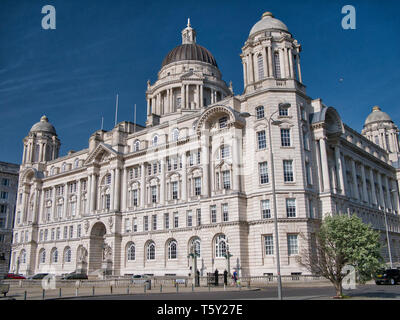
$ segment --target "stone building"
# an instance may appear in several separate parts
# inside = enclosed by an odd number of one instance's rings
[[[242,50],[244,89],[242,94],[234,95],[232,87],[224,82],[216,61],[210,51],[197,44],[196,33],[189,23],[182,33],[182,43],[170,52],[164,60],[156,82],[147,86],[147,118],[145,127],[125,121],[117,124],[111,131],[98,130],[90,136],[87,149],[59,157],[60,142],[54,128],[45,116],[33,126],[24,142],[23,162],[21,166],[11,270],[15,269],[19,257],[21,272],[28,274],[47,271],[59,274],[80,270],[91,272],[101,270],[116,274],[189,275],[194,261],[189,254],[197,253],[197,268],[201,274],[229,268],[239,270],[242,275],[274,274],[276,269],[275,244],[279,243],[282,274],[308,273],[295,262],[300,249],[311,246],[314,234],[324,216],[331,214],[356,214],[382,232],[382,242],[386,243],[386,220],[390,239],[391,256],[394,262],[400,259],[399,209],[398,130],[388,116],[376,108],[368,118],[362,135],[345,125],[335,108],[324,105],[321,100],[309,98],[303,83],[300,59],[301,47],[284,24],[267,11],[252,28]],[[276,198],[279,238],[274,237],[274,194]],[[385,258],[389,260],[388,250],[384,250]]]
[[[14,218],[16,203],[16,199],[18,187],[18,181],[19,165],[5,162],[0,162],[0,277],[8,272],[10,264],[12,237],[12,231],[14,223]]]

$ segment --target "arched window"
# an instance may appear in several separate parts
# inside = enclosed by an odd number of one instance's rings
[[[152,146],[154,146],[154,147],[158,145],[158,135],[155,135],[152,140]]]
[[[256,109],[256,117],[257,119],[261,119],[265,117],[264,108],[264,106],[258,106]]]
[[[147,260],[155,260],[155,246],[154,242],[152,242],[148,244],[147,249]]]
[[[174,141],[178,141],[179,137],[179,129],[175,128],[172,132],[172,140]]]
[[[128,248],[127,253],[127,259],[128,261],[132,261],[135,260],[135,244],[132,243]]]
[[[221,234],[217,236],[215,240],[215,255],[218,259],[220,257],[225,257],[226,253],[226,236],[223,234]]]
[[[194,251],[197,255],[199,258],[201,255],[201,240],[198,238],[196,238],[192,240],[191,246],[193,246]],[[190,249],[191,251],[191,248]]]
[[[140,141],[138,140],[136,140],[134,144],[134,149],[135,153],[137,151],[139,151],[140,147]]]
[[[20,261],[21,263],[25,264],[26,262],[26,251],[24,250],[22,250],[20,256],[21,256]]]
[[[75,159],[74,166],[76,168],[80,167],[79,166],[79,159]]]
[[[274,59],[275,65],[274,63],[275,71],[275,78],[282,78],[281,69],[281,64],[280,60],[279,53],[280,52],[276,51],[274,53]]]
[[[55,173],[55,168],[53,167],[51,167],[50,171],[50,175],[54,175]]]
[[[46,251],[44,249],[40,252],[39,257],[39,262],[41,263],[45,263],[46,257]]]
[[[258,72],[258,79],[261,80],[264,78],[264,73],[263,58],[262,54],[260,54],[257,56]]]
[[[51,259],[52,263],[57,263],[58,261],[58,250],[56,249],[52,252]]]
[[[72,252],[70,248],[68,248],[65,250],[64,257],[64,262],[68,263],[71,262],[71,258]]]
[[[168,244],[168,258],[169,260],[173,259],[177,259],[177,242],[175,240],[171,240]]]

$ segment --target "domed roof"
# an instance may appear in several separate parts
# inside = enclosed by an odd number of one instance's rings
[[[187,44],[182,44],[178,46],[169,52],[165,58],[162,63],[162,67],[171,63],[179,61],[188,60],[192,60],[199,61],[211,64],[216,67],[218,66],[214,57],[209,50],[195,43],[185,43]]]
[[[365,125],[376,122],[383,122],[387,121],[392,122],[392,120],[390,116],[386,113],[382,111],[381,110],[379,106],[374,106],[371,113],[369,115],[365,121]]]
[[[250,36],[260,31],[272,29],[275,29],[284,31],[289,32],[289,31],[286,25],[281,21],[275,18],[271,12],[266,12],[262,15],[262,19],[255,24],[252,28],[249,35]]]
[[[56,131],[54,127],[51,123],[48,122],[48,118],[44,115],[43,115],[40,120],[40,121],[33,125],[30,131],[31,132],[46,132],[51,133],[56,135]]]

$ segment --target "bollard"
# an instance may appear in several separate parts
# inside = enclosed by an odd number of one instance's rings
[[[210,284],[208,284],[208,290],[210,293]]]
[[[144,284],[144,293],[146,293],[146,284]]]
[[[226,285],[224,283],[224,291],[226,291]]]
[[[162,284],[160,284],[160,294],[162,291]]]
[[[59,296],[61,299],[62,295],[62,289],[60,286],[59,291]]]
[[[78,296],[78,288],[76,288],[75,295]]]
[[[128,284],[127,291],[128,296],[130,292],[129,290],[129,286]]]
[[[92,294],[94,297],[95,293],[95,287],[93,285],[92,290]]]
[[[45,297],[45,289],[43,289],[42,294],[42,298],[44,301]]]
[[[25,289],[24,294],[24,300],[27,300],[27,292]]]
[[[194,284],[192,282],[192,292],[194,292]]]
[[[176,283],[176,291],[178,294],[179,290],[179,283]]]
[[[111,284],[110,289],[110,293],[113,294],[113,286]]]

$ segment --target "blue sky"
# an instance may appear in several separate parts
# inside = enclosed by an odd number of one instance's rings
[[[163,59],[170,50],[181,43],[181,33],[189,16],[197,34],[197,42],[212,52],[227,84],[232,80],[235,94],[241,94],[243,89],[242,65],[239,54],[251,28],[260,18],[263,12],[270,11],[287,25],[292,34],[302,45],[302,75],[309,97],[322,98],[325,104],[336,107],[344,122],[359,131],[372,106],[379,105],[400,125],[398,100],[400,92],[400,45],[398,40],[400,3],[394,0],[356,1],[312,0],[294,1],[190,1],[74,0],[0,0],[0,161],[20,163],[22,155],[22,140],[42,115],[46,114],[55,127],[62,144],[61,155],[87,147],[89,136],[101,126],[101,117],[104,116],[104,128],[109,131],[114,125],[115,97],[119,94],[119,121],[126,120],[133,121],[133,105],[137,103],[137,118],[139,123],[144,124],[146,109],[145,93],[147,80],[155,81]],[[341,8],[348,3],[356,8],[357,30],[343,30]],[[56,8],[56,30],[43,30],[41,8],[50,3]]]

